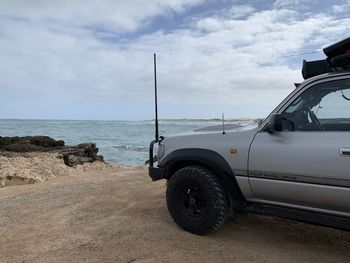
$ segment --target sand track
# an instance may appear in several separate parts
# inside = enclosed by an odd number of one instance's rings
[[[238,218],[238,224],[231,220],[215,234],[203,237],[193,235],[179,229],[173,222],[167,212],[164,198],[165,182],[152,183],[146,174],[146,169],[125,170],[111,167],[100,169],[77,169],[75,175],[56,178],[46,182],[29,185],[16,186],[0,189],[0,262],[211,262],[349,262],[350,254],[350,233],[348,232],[269,217],[253,215]]]

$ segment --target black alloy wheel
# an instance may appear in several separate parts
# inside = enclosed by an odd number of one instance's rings
[[[215,174],[210,170],[206,168],[198,166],[189,166],[179,170],[172,176],[168,182],[166,196],[167,204],[170,215],[179,226],[185,230],[195,234],[204,235],[215,231],[226,221],[228,205],[225,196],[224,190],[221,183]]]

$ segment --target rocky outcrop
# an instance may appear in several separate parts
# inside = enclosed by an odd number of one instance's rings
[[[66,165],[70,167],[87,163],[91,163],[97,161],[103,161],[103,156],[97,154],[98,150],[95,143],[87,143],[81,144],[74,146],[65,146],[64,141],[60,140],[57,141],[47,136],[36,136],[14,137],[0,137],[0,151],[5,155],[9,152],[25,153],[28,152],[57,152],[57,156],[62,159]]]
[[[64,147],[60,152],[58,157],[63,158],[63,159],[66,165],[71,167],[76,165],[80,165],[88,162],[91,163],[95,161],[102,161],[103,163],[103,156],[99,155],[97,155],[98,151],[98,148],[97,148],[95,143],[83,143],[85,144],[80,144],[76,146]]]
[[[4,151],[17,152],[25,152],[42,151],[46,151],[55,149],[63,147],[65,143],[61,140],[57,141],[47,136],[41,136],[9,137],[0,137],[0,150]]]

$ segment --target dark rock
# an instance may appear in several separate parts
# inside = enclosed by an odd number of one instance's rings
[[[77,165],[81,165],[85,163],[92,163],[94,160],[92,158],[88,157],[81,157],[73,155],[71,155],[67,154],[66,156],[65,154],[63,158],[66,165],[72,167]]]
[[[14,152],[25,152],[42,151],[51,150],[54,148],[60,148],[64,146],[64,141],[61,140],[57,141],[47,136],[36,136],[14,137],[1,137],[0,135],[0,150],[2,150]]]
[[[103,163],[103,156],[99,155],[97,155],[98,151],[98,148],[97,148],[95,143],[83,143],[85,144],[80,144],[76,146],[72,146],[66,147],[65,148],[61,150],[59,155],[64,161],[67,166],[71,166],[79,165],[84,163],[98,161],[102,161]]]
[[[98,155],[97,156],[98,150],[95,143],[86,143],[80,144],[76,146],[65,146],[65,142],[61,140],[57,141],[47,136],[37,136],[15,137],[0,137],[0,152],[1,150],[3,155],[7,152],[17,152],[21,153],[30,152],[58,152],[58,157],[63,159],[65,164],[71,167],[76,165],[80,165],[86,163],[91,163],[95,161],[99,161],[104,162],[103,157],[104,156]]]

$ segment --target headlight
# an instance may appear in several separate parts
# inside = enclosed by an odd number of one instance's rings
[[[165,150],[165,146],[161,144],[158,145],[157,158],[158,160],[162,158],[164,155]]]

